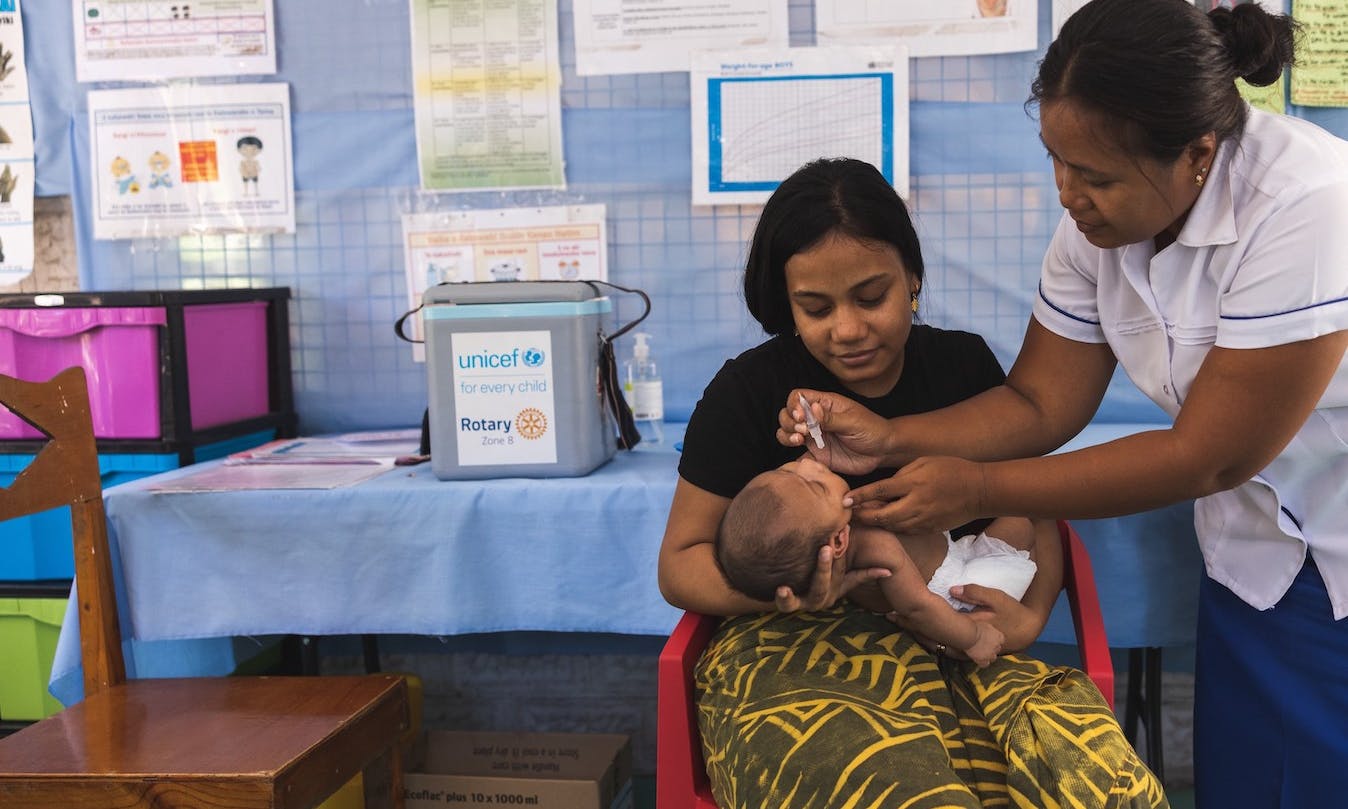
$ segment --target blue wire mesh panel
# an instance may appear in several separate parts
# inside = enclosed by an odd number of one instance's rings
[[[440,209],[603,203],[608,211],[610,281],[647,290],[654,303],[647,330],[663,374],[668,418],[687,418],[707,382],[725,360],[764,338],[743,307],[740,277],[758,206],[692,207],[688,73],[576,77],[571,1],[559,2],[566,191],[427,195],[417,190],[407,0],[290,0],[277,4],[279,74],[268,79],[291,84],[297,194],[297,232],[292,235],[203,236],[160,241],[93,242],[87,206],[88,140],[82,85],[34,103],[40,194],[73,193],[84,289],[160,289],[287,285],[293,290],[291,335],[297,409],[305,432],[416,424],[426,403],[425,370],[393,333],[393,322],[407,307],[401,237],[403,213]],[[1044,249],[1061,213],[1034,119],[1023,107],[1041,50],[1036,53],[914,59],[910,64],[912,204],[929,269],[921,317],[932,324],[982,333],[1009,369],[1025,330]],[[73,87],[69,5],[57,0],[32,0],[23,6],[30,51],[59,56],[31,66],[33,87]],[[1111,389],[1098,418],[1108,421],[1157,421],[1163,415],[1120,377]],[[791,44],[814,45],[813,0],[789,0]],[[1293,110],[1339,133],[1348,132],[1348,110]],[[617,296],[614,323],[629,320],[640,310],[634,296]],[[1040,0],[1040,43],[1048,42],[1050,3]]]

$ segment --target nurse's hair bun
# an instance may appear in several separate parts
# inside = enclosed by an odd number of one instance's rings
[[[1232,8],[1218,7],[1209,12],[1208,16],[1221,37],[1230,59],[1233,73],[1255,87],[1271,85],[1281,77],[1283,70],[1294,62],[1295,41],[1299,26],[1289,16],[1270,13],[1256,2],[1246,2]]]

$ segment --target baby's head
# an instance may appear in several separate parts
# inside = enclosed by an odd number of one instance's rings
[[[786,585],[799,595],[809,591],[820,546],[835,541],[835,553],[845,553],[851,509],[843,506],[843,499],[850,487],[845,480],[808,455],[756,476],[731,501],[720,524],[715,544],[715,559],[730,585],[744,594],[761,601],[772,601],[779,586]]]

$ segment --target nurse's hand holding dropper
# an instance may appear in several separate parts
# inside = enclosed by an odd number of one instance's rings
[[[841,474],[859,475],[868,473],[880,466],[899,466],[912,458],[900,458],[890,452],[888,446],[894,436],[889,422],[842,394],[797,388],[788,395],[787,405],[779,412],[778,441],[787,446],[804,446],[815,458]]]

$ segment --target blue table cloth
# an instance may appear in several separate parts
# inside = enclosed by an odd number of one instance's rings
[[[1192,500],[1154,510],[1108,519],[1071,521],[1089,551],[1110,646],[1116,648],[1191,646],[1195,638],[1198,590],[1204,568],[1194,529]],[[1092,424],[1057,452],[1067,452],[1147,430],[1158,429],[1164,425],[1119,423],[1115,424]],[[1074,643],[1071,619],[1063,596],[1040,637],[1043,642]]]
[[[199,470],[203,464],[134,481],[105,491],[110,536],[118,566],[124,637],[138,642],[129,649],[139,676],[164,676],[159,661],[170,656],[163,642],[219,637],[223,641],[196,647],[207,673],[223,673],[229,637],[279,634],[334,635],[368,633],[446,635],[521,630],[666,635],[681,614],[659,597],[655,565],[677,474],[677,454],[667,443],[662,449],[621,452],[587,477],[440,482],[427,464],[393,470],[355,486],[322,490],[269,490],[186,493],[154,492],[157,483]],[[72,612],[63,626],[53,669],[53,693],[63,701],[78,693],[78,628]]]

